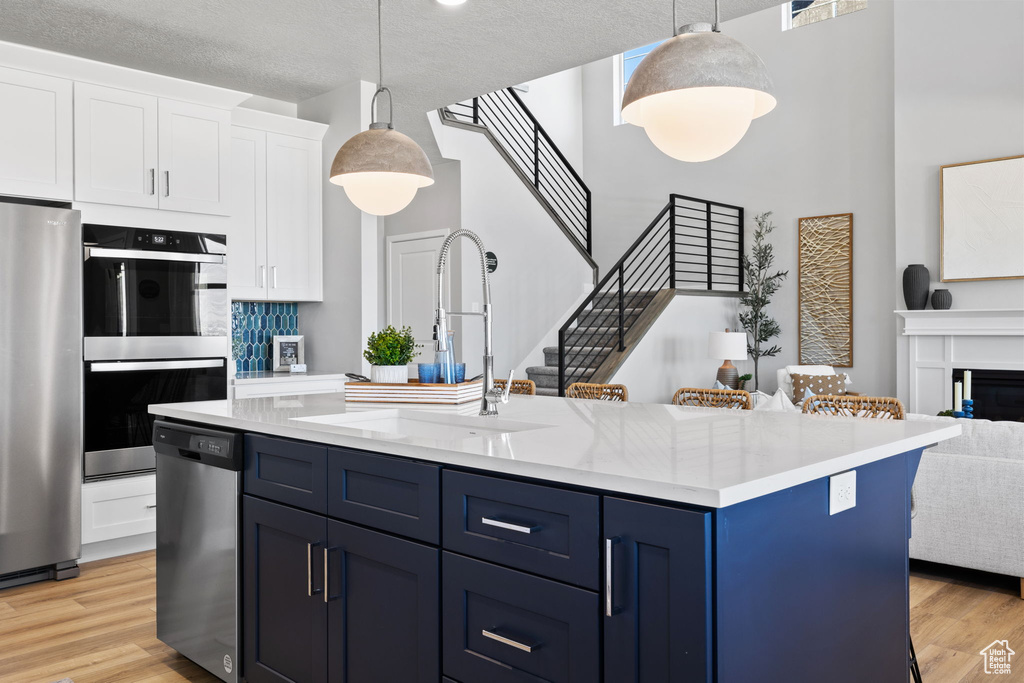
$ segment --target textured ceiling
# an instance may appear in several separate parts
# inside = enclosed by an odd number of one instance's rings
[[[356,79],[376,82],[376,2],[369,0],[0,0],[0,40],[8,41],[297,103]],[[427,111],[486,92],[564,70],[667,37],[671,26],[671,2],[647,0],[471,0],[459,7],[443,7],[433,0],[387,0],[383,6],[385,83],[396,93],[395,126],[418,140],[436,160],[436,151],[425,116]],[[779,4],[779,0],[722,0],[723,21]],[[712,0],[678,0],[678,23],[710,19]]]

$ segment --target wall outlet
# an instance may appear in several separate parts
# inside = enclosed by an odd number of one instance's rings
[[[829,514],[833,515],[856,506],[856,469],[841,473],[829,477]]]

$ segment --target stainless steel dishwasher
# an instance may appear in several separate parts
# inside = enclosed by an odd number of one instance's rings
[[[239,609],[240,575],[238,552],[240,534],[239,502],[243,456],[243,437],[238,433],[158,420],[154,423],[153,442],[156,453],[157,527],[157,638],[222,680],[233,683],[239,680],[240,648]]]

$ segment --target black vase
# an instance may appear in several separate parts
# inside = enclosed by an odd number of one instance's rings
[[[932,293],[931,300],[933,309],[938,310],[946,310],[951,308],[952,298],[950,291],[947,289],[937,289]]]
[[[922,264],[911,264],[904,270],[902,279],[904,298],[908,310],[921,310],[925,309],[928,301],[930,278],[929,270]]]

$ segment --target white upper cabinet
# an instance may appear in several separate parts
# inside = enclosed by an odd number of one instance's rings
[[[158,159],[158,97],[84,83],[75,83],[75,200],[147,208],[158,208],[157,185]]]
[[[25,71],[0,67],[0,194],[70,201],[73,194],[72,102],[72,81]]]
[[[267,298],[267,258],[266,171],[266,132],[235,126],[232,130],[231,150],[232,164],[231,206],[231,231],[228,237],[228,279],[231,298],[244,300],[262,300]]]
[[[218,215],[229,215],[228,188],[230,169],[230,112],[222,109],[177,101],[88,83],[75,83],[75,200],[80,201]]]
[[[230,180],[230,112],[210,107],[164,99],[159,99],[159,156],[162,186],[159,208],[171,210],[229,216],[228,187]]]
[[[239,300],[292,301],[322,301],[322,138],[327,125],[238,108],[233,114],[231,191],[232,229],[228,236],[229,262],[228,281],[231,298]]]
[[[321,204],[322,189],[321,148],[320,140],[313,140],[278,134],[267,133],[267,262],[270,270],[269,277],[270,298],[274,300],[294,301],[303,300],[322,300],[322,227]]]

